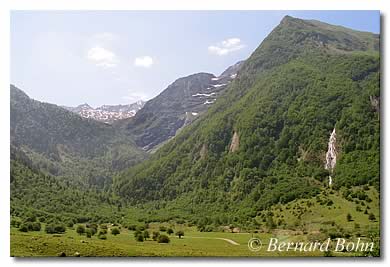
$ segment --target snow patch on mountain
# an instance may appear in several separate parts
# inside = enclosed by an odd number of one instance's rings
[[[227,85],[226,83],[224,84],[218,84],[212,86],[215,88],[221,87]]]
[[[204,105],[209,104],[213,104],[216,100],[217,99],[214,99],[210,100],[206,100],[204,103]]]
[[[104,105],[100,107],[94,108],[85,103],[76,107],[63,107],[66,109],[78,114],[84,118],[88,118],[107,123],[113,123],[114,121],[128,118],[132,117],[144,106],[145,102],[143,101],[138,101],[132,104],[126,105]]]
[[[203,93],[199,93],[192,95],[194,97],[199,96],[203,96],[208,97],[212,96],[216,94],[214,91],[213,93],[207,94]]]

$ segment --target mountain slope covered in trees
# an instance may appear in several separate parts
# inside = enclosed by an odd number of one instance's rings
[[[67,225],[79,222],[93,221],[97,222],[118,221],[123,215],[118,208],[120,205],[117,199],[113,198],[109,191],[105,192],[101,190],[82,188],[72,183],[71,181],[58,179],[51,175],[44,173],[35,167],[33,161],[26,156],[22,151],[12,146],[11,149],[11,172],[10,176],[11,188],[11,216],[18,217],[30,221],[32,217],[42,222],[48,223],[53,222],[62,223]]]
[[[11,85],[11,145],[24,152],[32,161],[37,168],[49,174],[82,183],[102,187],[111,184],[112,173],[131,166],[145,158],[144,152],[136,147],[132,139],[119,130],[110,125],[90,119],[86,119],[55,105],[41,102],[31,99],[21,90]]]
[[[236,78],[206,114],[184,129],[173,139],[161,148],[149,159],[116,177],[114,183],[116,192],[131,203],[146,203],[156,210],[164,208],[169,212],[181,211],[189,216],[195,214],[203,216],[219,214],[237,216],[243,218],[254,217],[263,210],[277,203],[286,203],[295,199],[314,196],[328,185],[328,176],[332,176],[334,189],[346,186],[369,184],[375,186],[379,191],[380,129],[379,113],[380,83],[379,36],[371,33],[361,32],[316,21],[296,19],[287,16],[281,22],[243,64]],[[334,128],[337,134],[337,163],[335,169],[331,171],[324,169],[328,140]]]

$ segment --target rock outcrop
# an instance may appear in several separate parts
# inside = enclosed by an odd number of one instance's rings
[[[238,136],[237,132],[234,132],[231,143],[229,150],[230,152],[234,152],[238,150],[239,148],[239,134]]]

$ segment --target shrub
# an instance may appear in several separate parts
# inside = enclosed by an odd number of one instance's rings
[[[371,221],[375,221],[376,219],[375,215],[372,213],[370,213],[368,217],[369,220]]]
[[[146,229],[143,233],[143,236],[145,240],[151,237],[150,236],[150,235],[148,231]]]
[[[76,232],[80,235],[84,234],[85,232],[85,227],[82,225],[78,225],[76,229]]]
[[[144,240],[144,238],[142,234],[139,234],[135,236],[136,241],[139,242],[143,242]]]
[[[342,233],[337,231],[329,231],[328,234],[329,238],[334,239],[343,237]]]
[[[98,238],[102,240],[106,240],[107,238],[105,234],[101,234],[103,235],[99,235]]]
[[[155,242],[156,241],[160,235],[160,233],[156,231],[154,233],[153,231],[152,238]]]
[[[145,226],[139,225],[141,226],[137,226],[136,229],[138,231],[144,231],[145,230]]]
[[[141,235],[142,232],[138,230],[137,229],[134,233],[134,237],[138,237],[136,236]]]
[[[86,226],[86,228],[94,229],[96,234],[98,227],[99,226],[95,223],[87,223]]]
[[[184,237],[184,233],[181,229],[180,231],[177,231],[176,234],[180,239],[183,235]]]
[[[65,226],[62,224],[56,224],[54,228],[54,229],[56,232],[57,233],[64,233],[66,230]]]
[[[128,230],[135,231],[137,227],[136,225],[129,225],[128,228]]]
[[[36,222],[32,223],[32,231],[41,231],[41,223],[39,222]]]
[[[170,241],[169,237],[166,235],[160,235],[158,238],[157,242],[160,243],[169,243]]]
[[[116,228],[112,228],[111,230],[111,234],[115,236],[119,234],[120,234],[120,230],[119,229],[115,227]]]
[[[86,231],[88,230],[91,234],[92,236],[96,234],[97,233],[97,229],[95,228],[87,228]]]
[[[25,225],[27,226],[28,230],[29,231],[33,231],[33,223],[28,221],[24,223],[26,224]]]
[[[348,222],[351,221],[352,221],[352,216],[349,212],[346,217]]]
[[[28,226],[25,224],[21,224],[19,228],[19,231],[24,232],[28,232]]]
[[[98,235],[103,235],[107,234],[107,230],[103,229],[104,230],[100,230],[98,233]]]
[[[66,230],[65,226],[62,224],[56,223],[52,223],[47,225],[46,225],[45,229],[46,233],[51,234],[61,234],[65,232]]]
[[[85,223],[89,221],[90,219],[90,218],[83,216],[81,216],[76,219],[77,223]]]
[[[11,219],[11,223],[10,221],[11,226],[18,228],[20,227],[21,223],[21,221],[17,219]]]
[[[86,229],[86,232],[85,230],[87,238],[91,238],[92,236],[92,230],[90,229]]]
[[[211,232],[215,229],[211,226],[209,225],[204,228],[204,232]]]
[[[169,228],[168,230],[167,228],[167,233],[170,235],[175,232],[172,230],[174,229]]]
[[[36,217],[35,214],[34,214],[30,212],[31,213],[27,213],[25,217],[26,217],[25,220],[27,222],[34,222],[36,221]]]
[[[168,229],[164,226],[160,226],[159,229],[161,232],[164,232]]]

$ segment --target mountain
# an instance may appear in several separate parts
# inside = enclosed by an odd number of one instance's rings
[[[94,108],[85,103],[76,107],[69,107],[63,106],[63,108],[78,114],[84,118],[90,118],[99,121],[111,124],[115,121],[130,118],[132,117],[144,106],[145,102],[141,100],[134,103],[126,105],[104,105],[100,107]]]
[[[131,203],[147,205],[156,210],[163,209],[169,214],[180,210],[182,218],[201,218],[213,222],[224,216],[245,224],[251,223],[261,212],[278,203],[286,203],[295,199],[312,197],[329,187],[330,179],[334,190],[369,184],[379,190],[380,132],[380,78],[379,35],[366,32],[361,32],[312,20],[302,20],[287,16],[280,23],[241,66],[237,75],[212,107],[163,146],[147,160],[129,169],[113,181],[117,193]],[[209,74],[198,74],[178,80],[136,115],[130,125],[146,125],[134,130],[138,136],[137,143],[150,147],[158,134],[150,130],[156,125],[165,125],[167,134],[173,136],[175,127],[167,128],[178,121],[178,111],[169,123],[156,119],[155,113],[146,111],[168,102],[159,99],[184,98],[183,88],[188,99],[195,93],[207,91],[209,80],[214,78]],[[195,111],[177,103],[171,110]],[[192,84],[199,84],[198,79],[203,81],[201,90],[193,90]],[[141,137],[141,129],[146,129],[147,134]],[[184,117],[178,125],[184,124]]]
[[[146,103],[145,105],[134,117],[127,121],[123,127],[134,136],[137,145],[141,147],[145,150],[150,150],[176,135],[177,131],[190,123],[199,117],[217,100],[229,83],[233,81],[240,69],[242,62],[239,62],[230,67],[219,76],[208,73],[199,73],[180,78],[175,81],[170,85],[159,95]]]
[[[85,184],[103,186],[111,183],[112,173],[131,166],[143,160],[145,156],[144,152],[138,149],[132,139],[119,130],[110,125],[90,119],[83,118],[76,114],[58,106],[33,100],[21,90],[11,84],[11,108],[10,127],[11,145],[22,151],[34,162],[34,167],[52,175],[58,176]]]
[[[105,194],[92,188],[82,188],[73,184],[68,180],[62,180],[41,171],[33,166],[33,162],[18,148],[11,146],[11,171],[10,176],[11,198],[11,214],[16,217],[28,218],[35,217],[39,219],[39,221],[49,223],[60,219],[62,223],[69,225],[69,223],[84,222],[88,220],[98,221],[102,220],[106,221],[119,220],[122,215],[118,211],[118,203]]]

